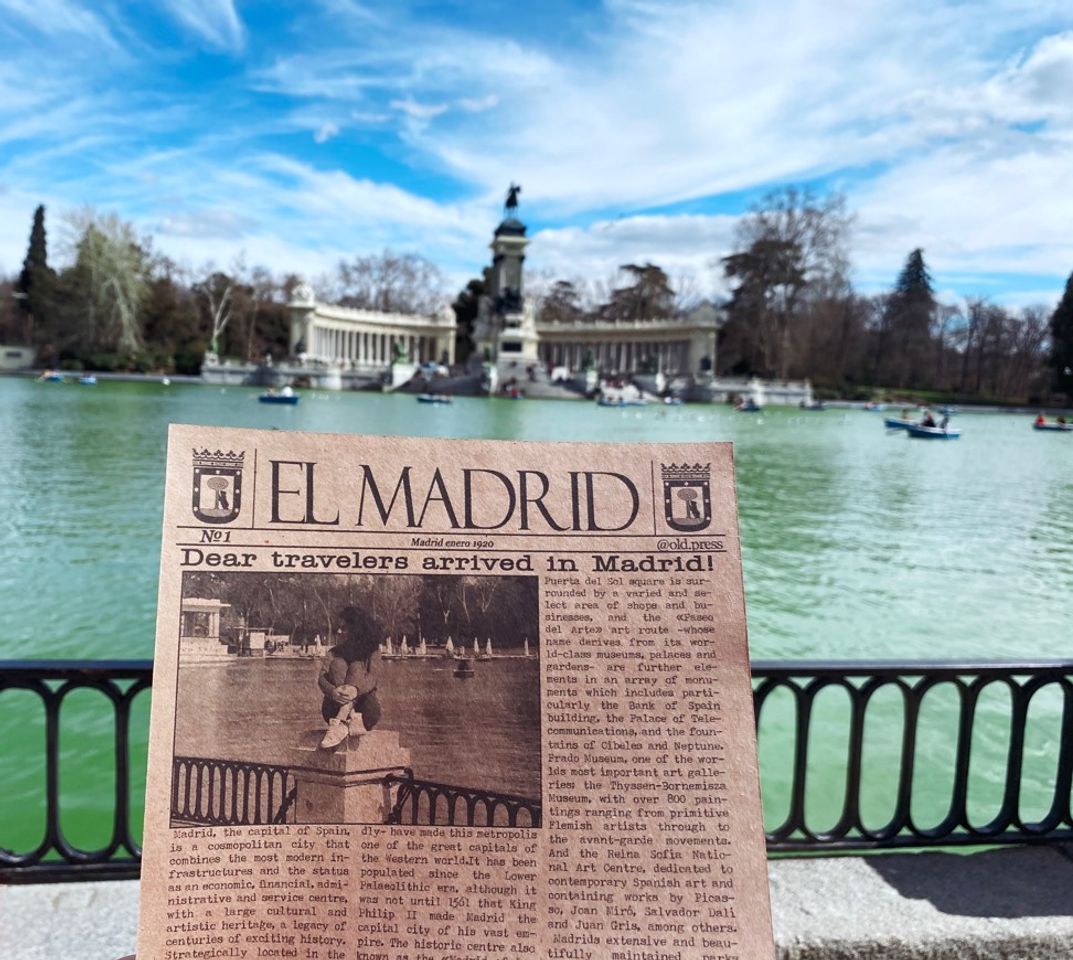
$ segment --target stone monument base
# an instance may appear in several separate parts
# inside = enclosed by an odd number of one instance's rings
[[[295,821],[299,823],[385,823],[399,788],[384,781],[389,774],[403,775],[410,765],[410,751],[400,745],[398,731],[376,731],[350,736],[334,749],[320,749],[319,744],[324,734],[324,727],[304,732],[292,753],[291,771],[296,783]]]

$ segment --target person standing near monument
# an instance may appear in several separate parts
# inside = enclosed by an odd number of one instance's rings
[[[351,734],[358,735],[373,729],[381,717],[381,707],[376,695],[381,667],[378,632],[375,622],[364,609],[349,605],[340,612],[339,642],[329,650],[318,678],[318,687],[324,695],[321,710],[328,727],[320,744],[321,748],[331,748],[340,744]]]

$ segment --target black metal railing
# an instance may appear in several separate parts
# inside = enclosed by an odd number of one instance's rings
[[[386,822],[390,824],[437,826],[503,827],[541,827],[541,803],[537,800],[514,795],[451,785],[414,778],[410,770],[404,775],[390,775],[385,778],[386,786],[398,789]]]
[[[140,867],[141,848],[134,838],[131,821],[130,746],[130,720],[132,703],[151,686],[152,661],[0,661],[0,697],[7,691],[22,690],[37,696],[42,704],[44,723],[44,795],[35,805],[44,808],[44,833],[38,845],[29,851],[17,852],[0,848],[0,882],[137,877]],[[86,690],[100,693],[111,707],[113,720],[115,773],[111,837],[105,845],[92,851],[76,847],[65,837],[61,825],[60,796],[60,712],[65,699],[73,693]],[[4,759],[0,754],[0,771]]]
[[[174,757],[172,767],[171,796],[171,818],[173,826],[198,825],[217,825],[240,826],[292,823],[296,787],[293,775],[285,767],[208,758]]]
[[[753,662],[753,674],[761,757],[765,785],[777,781],[788,800],[785,810],[768,815],[768,849],[777,852],[811,852],[1060,841],[1072,840],[1071,783],[1073,779],[1073,659],[999,662]],[[151,685],[151,661],[0,661],[0,692],[25,689],[39,697],[45,714],[44,794],[34,805],[44,807],[45,827],[42,841],[28,853],[0,849],[0,882],[137,876],[141,854],[131,830],[130,714],[132,702]],[[78,848],[62,835],[60,811],[60,706],[73,691],[99,691],[111,707],[114,720],[115,781],[112,834],[109,842],[96,851]],[[173,810],[189,823],[268,822],[292,817],[294,789],[283,768],[217,761],[211,772],[196,758],[177,758],[179,777],[173,779]],[[396,776],[392,823],[428,823],[446,816],[453,823],[539,826],[543,811],[531,800]],[[1042,750],[1026,748],[1033,705],[1050,698],[1053,734],[1042,749],[1051,768],[1046,807],[1038,816],[1025,813],[1021,789],[1027,763]],[[975,735],[981,725],[1004,723],[1007,741],[987,778],[998,783],[999,798],[988,815],[973,820],[969,774],[979,756]],[[938,816],[926,824],[914,806],[919,781],[948,777],[950,799]],[[941,691],[947,698],[945,725],[939,733],[949,744],[947,769],[934,769],[934,750],[920,745],[936,736],[935,724],[921,718]],[[889,814],[872,823],[867,808],[869,777],[879,770],[892,796]],[[841,782],[841,803],[833,815],[810,806],[810,791],[818,781]],[[886,754],[878,755],[869,748],[868,730],[877,723],[886,726]],[[834,732],[819,721],[834,702],[840,702],[843,716]],[[996,690],[1009,702],[996,709]],[[781,710],[782,725],[766,729]],[[828,825],[816,826],[818,815],[827,813]],[[814,762],[823,745],[823,763]],[[845,740],[836,752],[831,741]]]
[[[1042,660],[997,662],[754,662],[754,695],[760,744],[763,751],[765,715],[780,692],[789,694],[792,714],[792,750],[783,752],[789,763],[789,805],[784,819],[767,832],[768,850],[788,852],[824,851],[1065,841],[1072,839],[1071,780],[1073,773],[1073,661]],[[844,776],[843,801],[830,826],[820,830],[810,823],[806,802],[811,778],[821,775],[810,770],[814,720],[820,695],[842,700],[849,719],[843,763],[824,762],[822,777]],[[1050,696],[1053,720],[1042,725],[1053,733],[1049,766],[1054,772],[1045,813],[1036,817],[1025,815],[1022,786],[1026,765],[1026,735],[1031,707]],[[1000,769],[991,768],[990,778],[1000,780],[1000,799],[974,824],[969,799],[970,767],[983,746],[974,735],[986,723],[1009,734]],[[893,803],[889,815],[869,824],[864,813],[864,783],[871,764],[865,742],[868,721],[899,733],[897,755],[870,767],[890,766],[884,771]],[[933,751],[938,738],[945,738],[952,761],[948,801],[927,826],[914,811],[914,784],[947,776],[919,749],[925,732]],[[995,699],[995,694],[1009,697],[1008,722],[982,717],[982,698]],[[925,705],[944,708],[953,724],[945,729],[923,729],[922,715]],[[890,693],[895,701],[879,711],[879,700]]]

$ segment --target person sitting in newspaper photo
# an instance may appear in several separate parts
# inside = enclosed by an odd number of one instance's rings
[[[358,735],[373,729],[381,717],[381,708],[376,695],[380,671],[379,632],[373,619],[361,608],[350,606],[340,612],[339,642],[329,650],[318,679],[318,686],[323,693],[322,714],[329,726],[320,744],[321,748],[331,748],[340,744],[351,734]]]

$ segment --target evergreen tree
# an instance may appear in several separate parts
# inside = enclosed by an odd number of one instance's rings
[[[455,354],[457,363],[465,363],[474,349],[473,336],[475,324],[478,317],[480,300],[491,289],[491,267],[485,267],[480,278],[472,278],[459,293],[451,305],[456,317],[456,349]]]
[[[1051,347],[1050,363],[1054,372],[1054,386],[1068,397],[1073,398],[1073,273],[1067,280],[1063,295],[1050,319]]]
[[[51,300],[55,284],[55,274],[47,264],[47,244],[44,220],[45,208],[40,204],[35,210],[27,253],[16,286],[16,293],[19,306],[27,317],[29,330],[37,326],[30,336],[39,341],[48,338]]]
[[[633,282],[612,291],[610,301],[604,308],[605,314],[614,319],[639,320],[668,317],[673,315],[675,293],[664,270],[658,266],[649,262],[642,264],[625,264],[619,268]]]
[[[880,358],[880,369],[885,371],[897,386],[922,386],[929,382],[931,345],[931,329],[936,316],[937,305],[931,278],[920,247],[909,254],[887,303],[885,326],[890,338],[885,345],[890,355]]]
[[[569,323],[579,321],[584,314],[581,304],[580,294],[575,284],[567,280],[559,280],[554,283],[541,302],[539,310],[539,317],[542,322],[562,322]]]

